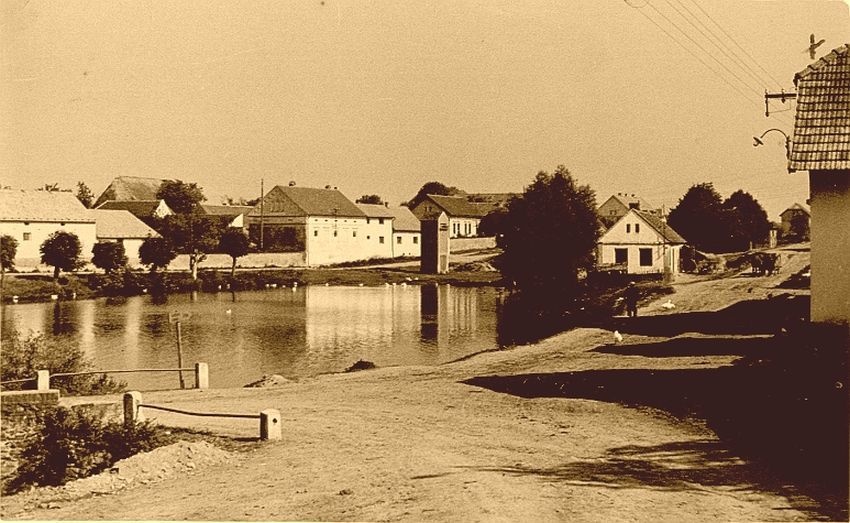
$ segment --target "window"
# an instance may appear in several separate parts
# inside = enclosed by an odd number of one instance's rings
[[[338,233],[338,231],[334,230],[333,232],[333,236],[336,237],[337,237]]]
[[[379,242],[380,244],[384,244],[384,237],[382,236],[379,237]]]
[[[419,238],[415,236],[413,238],[413,244],[418,244],[418,242]]]
[[[626,224],[626,233],[630,233],[631,231],[631,224]]]
[[[628,263],[628,249],[624,248],[615,248],[615,264]]]
[[[639,248],[640,262],[640,266],[652,266],[652,248]]]
[[[64,226],[63,227],[67,224],[64,222],[60,222],[60,226]]]
[[[314,237],[317,237],[318,235],[318,230],[314,230]]]
[[[635,226],[635,233],[639,233],[640,231],[640,224],[636,223]]]
[[[367,235],[366,239],[369,240],[371,239],[371,236],[369,235]]]
[[[27,232],[24,232],[23,235],[23,239],[24,241],[28,241],[31,240],[31,233]]]
[[[357,231],[355,231],[357,230],[353,231],[353,237],[357,237]]]
[[[609,213],[610,216],[616,216],[617,212],[616,210],[610,210]]]
[[[367,218],[367,225],[370,224],[370,218]]]
[[[382,225],[384,224],[384,218],[379,218],[379,224]]]
[[[402,242],[402,238],[403,237],[399,236],[397,238],[397,244],[401,244]]]

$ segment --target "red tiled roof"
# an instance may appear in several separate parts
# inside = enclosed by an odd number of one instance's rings
[[[393,229],[395,231],[410,232],[421,232],[421,224],[418,218],[405,206],[401,206],[388,209],[394,215]]]
[[[226,205],[212,205],[202,204],[201,208],[206,215],[222,216],[234,218],[244,214],[246,215],[254,208],[250,206]]]
[[[374,218],[388,218],[392,219],[396,216],[384,205],[380,204],[367,204],[357,203],[355,204],[367,217]]]
[[[795,76],[795,84],[797,88],[797,106],[794,132],[789,161],[789,171],[802,170],[829,170],[850,169],[850,44],[845,44],[812,64]]]

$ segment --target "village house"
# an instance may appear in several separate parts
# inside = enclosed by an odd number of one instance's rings
[[[263,250],[277,252],[305,251],[305,264],[313,266],[368,259],[373,251],[366,240],[367,215],[338,190],[278,185],[269,191],[247,216],[249,234],[253,242],[259,243],[262,236]]]
[[[635,209],[631,209],[603,234],[598,243],[598,261],[600,267],[611,266],[620,266],[629,274],[666,273],[675,274],[679,272],[681,248],[687,241],[655,214]]]
[[[246,229],[245,216],[254,208],[250,206],[230,205],[214,205],[202,204],[201,208],[204,214],[208,216],[213,216],[220,217],[225,223],[226,227]]]
[[[627,214],[630,209],[638,210],[660,215],[661,213],[642,198],[634,194],[621,193],[617,193],[608,198],[604,203],[597,208],[597,213],[601,221],[606,228],[610,227]]]
[[[129,265],[134,266],[140,265],[139,258],[139,249],[146,238],[159,236],[157,232],[126,210],[106,210],[101,208],[90,210],[96,221],[96,241],[114,242],[121,243],[124,247]]]
[[[359,203],[355,204],[366,216],[365,238],[361,240],[365,242],[365,247],[368,258],[391,258],[393,255],[393,243],[392,245],[394,215],[385,205],[371,204],[361,204]]]
[[[796,75],[794,81],[797,91],[796,119],[789,157],[789,171],[809,171],[811,216],[811,322],[850,325],[850,217],[850,44],[845,44],[821,58]]]
[[[130,176],[118,176],[110,183],[93,204],[94,208],[100,207],[104,202],[111,200],[131,200],[150,201],[157,200],[156,196],[161,184],[165,181],[164,179]]]
[[[388,209],[394,215],[393,226],[393,237],[392,241],[393,253],[393,257],[421,257],[421,225],[419,220],[405,205]]]
[[[9,235],[18,241],[16,260],[17,267],[37,267],[40,263],[40,245],[53,233],[60,230],[75,234],[80,240],[82,257],[86,258],[96,240],[96,223],[94,217],[71,192],[4,189],[0,189],[0,235]]]
[[[444,211],[449,219],[449,230],[451,238],[478,236],[478,227],[482,218],[495,209],[492,204],[484,202],[472,202],[465,196],[445,196],[428,194],[410,209],[416,217],[421,220]]]
[[[780,214],[781,221],[780,230],[780,235],[784,241],[806,241],[810,239],[811,213],[809,208],[799,203],[795,203]]]
[[[152,219],[161,219],[174,213],[166,203],[162,200],[152,199],[154,200],[108,200],[94,208],[105,210],[124,210],[129,212],[139,219],[147,223]]]

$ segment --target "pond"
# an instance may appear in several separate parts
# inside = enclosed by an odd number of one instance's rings
[[[400,365],[435,365],[499,346],[498,318],[504,290],[492,288],[472,288],[444,285],[374,287],[308,286],[233,293],[171,295],[166,303],[156,304],[150,296],[10,305],[3,306],[2,329],[16,328],[22,335],[30,331],[68,338],[69,343],[78,343],[97,369],[176,367],[177,357],[175,327],[169,320],[169,313],[182,313],[183,360],[186,368],[199,361],[209,363],[211,387],[240,387],[267,374],[279,374],[292,379],[342,371],[361,358],[382,367]],[[178,377],[173,373],[117,374],[130,387],[145,390],[176,387]]]

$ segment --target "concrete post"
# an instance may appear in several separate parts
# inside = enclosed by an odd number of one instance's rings
[[[50,375],[48,370],[37,370],[37,391],[46,391],[50,389]]]
[[[139,405],[142,401],[142,394],[136,390],[124,393],[123,398],[124,424],[127,425],[131,425],[138,421],[144,420],[144,418],[139,409]]]
[[[260,412],[260,440],[280,440],[282,437],[282,432],[281,428],[282,424],[279,410],[273,409],[267,409]]]
[[[195,365],[195,389],[205,389],[209,388],[208,363],[198,362]]]

